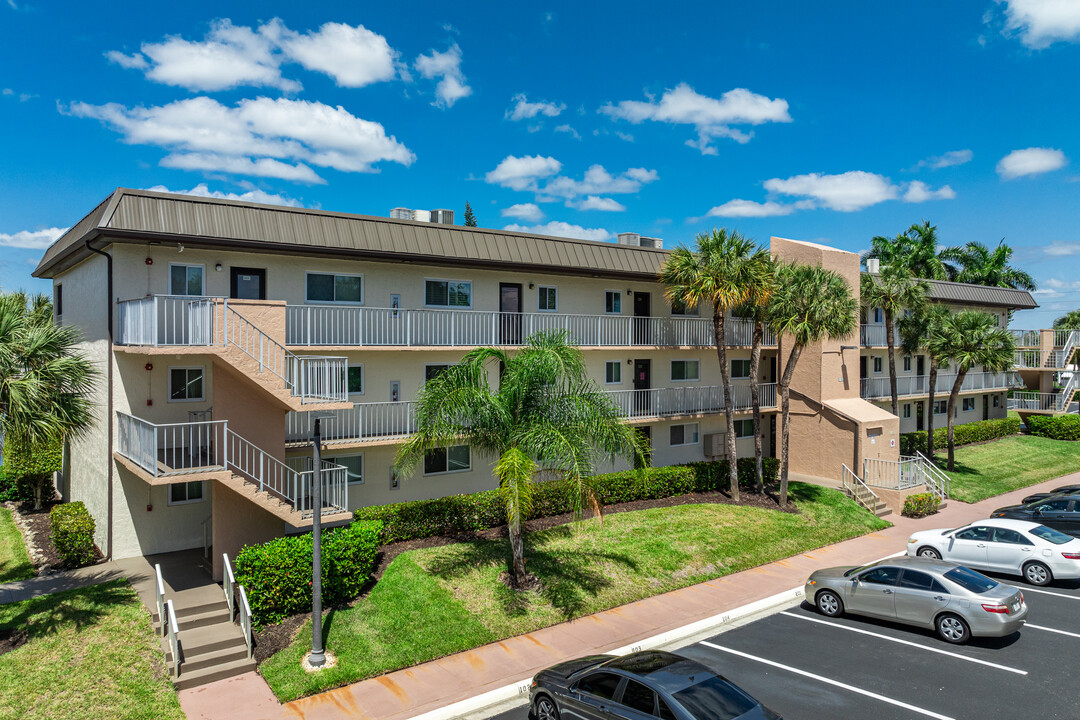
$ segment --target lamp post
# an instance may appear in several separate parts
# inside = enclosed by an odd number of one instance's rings
[[[312,594],[313,605],[312,610],[312,648],[308,661],[312,668],[321,668],[326,661],[322,638],[321,557],[321,507],[322,503],[321,444],[320,422],[324,419],[328,420],[334,417],[332,413],[314,413],[313,449],[312,496],[313,515],[312,520],[313,544]]]

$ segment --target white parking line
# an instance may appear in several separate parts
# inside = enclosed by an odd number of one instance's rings
[[[1065,598],[1067,599],[1080,600],[1080,596],[1066,595],[1068,594],[1037,589],[1029,587],[1023,587],[1021,592],[1030,592],[1055,596]]]
[[[1047,627],[1029,624],[1025,624],[1024,627],[1029,628],[1036,629],[1072,637],[1080,638],[1080,634]]]
[[[918,713],[939,720],[955,720],[955,719],[900,701],[877,694],[854,686],[845,684],[831,679],[766,659],[725,647],[703,640],[700,644],[720,651],[772,666],[777,668],[862,695]]]
[[[914,642],[832,622],[817,618],[782,611],[780,615],[816,623],[869,636],[921,649],[926,651],[948,656],[970,662],[1021,675],[1028,675],[1027,671],[1014,668],[983,660],[966,656],[941,649],[927,646]]]

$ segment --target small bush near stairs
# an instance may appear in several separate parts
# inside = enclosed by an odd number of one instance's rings
[[[95,522],[81,501],[63,504],[54,506],[50,512],[52,542],[64,565],[70,569],[90,564],[96,559],[94,540]]]
[[[265,543],[243,547],[236,557],[236,582],[245,587],[255,625],[275,623],[295,614],[312,610],[311,574],[313,553],[312,533],[302,535],[282,537]],[[348,526],[324,531],[322,545],[322,594],[324,605],[329,606],[350,601],[358,595],[373,571],[382,525],[375,521],[355,521]]]
[[[902,511],[902,515],[906,517],[915,518],[925,517],[938,511],[940,503],[938,496],[932,493],[919,493],[906,497]]]

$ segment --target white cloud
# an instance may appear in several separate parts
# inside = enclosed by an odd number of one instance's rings
[[[765,181],[764,186],[768,191],[786,195],[803,197],[812,202],[812,206],[818,206],[843,212],[856,211],[897,197],[899,189],[883,176],[862,171],[851,171],[840,174],[831,175],[814,173],[795,176],[785,179],[775,178]]]
[[[531,156],[516,157],[511,155],[506,157],[495,168],[484,176],[487,183],[496,184],[516,190],[535,190],[537,186],[537,180],[557,174],[563,165],[553,157]]]
[[[595,210],[615,212],[625,211],[626,207],[613,199],[593,195],[589,195],[583,200],[577,202],[573,205],[579,210]]]
[[[334,78],[338,86],[356,88],[383,81],[393,80],[397,74],[398,54],[389,44],[386,38],[360,25],[354,27],[347,24],[329,22],[322,25],[318,30],[302,34],[289,30],[278,19],[268,26],[274,29],[276,41],[286,55],[309,70],[325,73]]]
[[[1072,0],[996,0],[1000,3],[1004,2],[1006,20],[1004,30],[1005,35],[1018,35],[1022,43],[1029,48],[1038,49],[1045,48],[1057,41],[1080,41],[1080,4]]]
[[[581,137],[577,130],[568,124],[557,126],[554,128],[555,132],[566,133],[570,134],[574,138],[581,141]]]
[[[53,227],[45,229],[32,231],[19,231],[11,234],[0,232],[0,247],[7,247],[37,249],[47,248],[69,229]]]
[[[649,101],[622,101],[616,104],[609,103],[600,109],[601,113],[636,124],[648,120],[678,124],[693,125],[698,134],[697,140],[687,140],[687,145],[697,148],[704,154],[717,154],[712,142],[715,138],[728,137],[742,143],[748,142],[753,135],[731,127],[735,125],[757,125],[769,122],[791,122],[787,101],[779,98],[773,99],[752,92],[744,88],[736,88],[725,93],[718,99],[699,94],[684,82],[665,92],[657,103],[652,97]]]
[[[3,88],[2,93],[3,95],[7,96],[11,96],[15,94],[13,89],[9,88]]]
[[[430,55],[419,55],[416,59],[414,65],[421,76],[427,79],[441,78],[435,89],[436,99],[435,106],[450,107],[458,100],[471,94],[472,90],[466,83],[465,78],[461,71],[462,53],[460,48],[456,43],[444,53],[432,50]]]
[[[97,106],[79,102],[73,103],[67,111],[74,116],[97,119],[119,132],[126,143],[158,146],[170,150],[174,156],[168,161],[176,166],[186,163],[204,169],[267,175],[269,170],[277,168],[279,177],[286,172],[284,167],[259,162],[259,158],[298,161],[288,172],[295,175],[289,179],[312,181],[302,168],[302,163],[348,172],[373,172],[375,163],[388,161],[410,166],[416,156],[394,137],[387,135],[382,125],[353,116],[342,107],[300,100],[260,98],[241,100],[232,108],[207,97],[197,97],[154,107],[129,108],[115,103]],[[222,164],[211,169],[208,159],[218,157]],[[205,156],[184,161],[182,156],[191,153]],[[237,163],[237,158],[249,160],[251,164]]]
[[[505,117],[512,121],[519,121],[525,119],[531,119],[541,115],[549,117],[556,117],[566,108],[565,104],[558,104],[547,102],[528,102],[525,94],[520,93],[513,96],[512,100],[515,104],[513,108],[506,111]]]
[[[1076,255],[1080,255],[1080,243],[1074,242],[1052,242],[1051,245],[1043,247],[1043,252],[1048,255],[1058,257]]]
[[[1013,151],[1001,159],[996,166],[997,173],[1005,180],[1009,180],[1024,176],[1046,173],[1063,167],[1068,163],[1065,155],[1060,149],[1032,147]]]
[[[602,165],[594,164],[588,168],[581,180],[577,180],[563,176],[554,177],[545,184],[541,191],[544,195],[558,197],[567,200],[586,195],[621,194],[636,193],[642,185],[658,180],[657,171],[643,168],[631,168],[619,175],[612,175]]]
[[[937,190],[933,190],[927,185],[920,181],[913,181],[907,187],[902,199],[906,202],[913,203],[919,203],[931,200],[942,199],[952,199],[956,197],[956,194],[949,185],[945,185]]]
[[[939,169],[954,166],[961,165],[971,161],[973,157],[973,152],[969,149],[950,151],[938,156],[933,156],[917,163],[916,168],[920,168]]]
[[[185,153],[169,155],[161,160],[160,165],[164,167],[188,170],[217,171],[248,176],[276,178],[296,182],[312,184],[324,184],[327,182],[302,162],[292,165],[269,158],[262,158],[255,160],[245,157],[240,157],[211,153]]]
[[[126,55],[121,52],[113,50],[105,53],[105,57],[110,61],[126,69],[146,69],[149,65],[148,60],[140,53],[134,53],[131,55]]]
[[[734,199],[723,204],[712,208],[706,213],[707,217],[753,218],[781,216],[788,215],[794,212],[796,208],[792,205],[783,204],[772,201],[761,203],[740,199]]]
[[[616,131],[614,134],[620,139],[629,142],[634,142],[634,137],[632,134],[619,131]]]
[[[601,228],[587,228],[560,221],[551,221],[542,225],[525,226],[516,224],[507,225],[503,229],[507,231],[514,232],[547,235],[574,239],[597,240],[609,240],[613,235],[608,231]]]
[[[257,203],[279,205],[294,207],[303,207],[301,202],[286,195],[268,193],[258,189],[254,189],[241,193],[210,191],[206,183],[201,183],[188,190],[172,190],[163,185],[158,185],[145,189],[153,192],[174,193],[201,197],[232,200]]]
[[[502,210],[500,214],[504,217],[511,217],[530,222],[537,222],[543,218],[544,214],[540,208],[535,203],[521,203],[512,205]]]

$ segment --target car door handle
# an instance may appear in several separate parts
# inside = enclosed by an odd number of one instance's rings
[[[888,589],[886,589],[882,591],[885,594],[893,594],[893,591]]]
[[[1022,547],[1021,550],[1023,552],[1031,552],[1031,548],[1029,547]]]
[[[980,548],[984,548],[987,546],[984,544],[980,543],[976,545],[976,547]]]
[[[939,595],[935,596],[934,595],[934,599],[938,601],[944,601],[947,599],[943,596]]]

